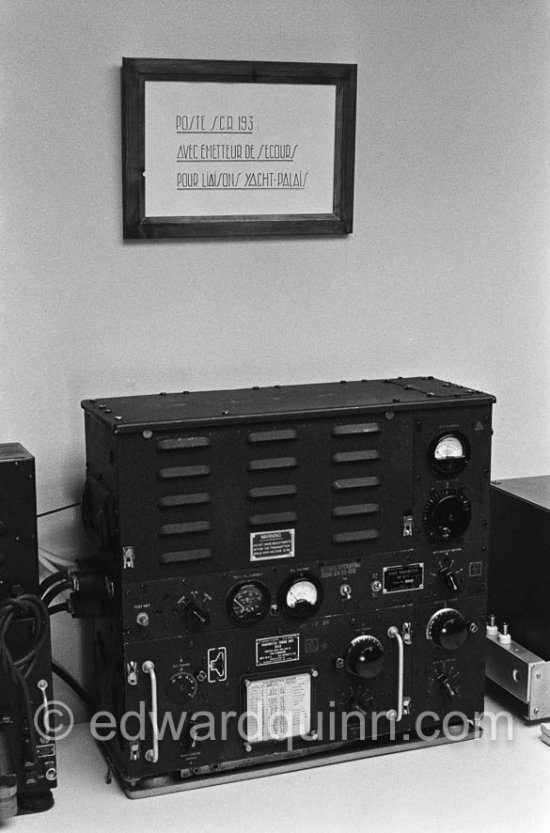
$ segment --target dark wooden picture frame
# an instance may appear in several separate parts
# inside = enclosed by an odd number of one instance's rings
[[[353,64],[284,63],[280,62],[217,61],[122,58],[123,222],[124,239],[170,238],[273,235],[350,234],[353,226],[353,206],[357,67]],[[200,89],[219,95],[221,108],[236,85],[297,85],[304,90],[287,87],[273,93],[278,102],[286,91],[290,100],[295,95],[314,100],[312,84],[322,97],[332,99],[332,93],[325,95],[326,84],[334,88],[334,124],[323,125],[321,115],[305,126],[311,138],[316,130],[324,129],[325,146],[330,146],[332,172],[323,170],[322,156],[318,164],[318,179],[324,179],[327,198],[322,202],[324,211],[310,210],[310,206],[299,213],[286,208],[287,195],[280,193],[275,198],[282,201],[276,213],[269,213],[270,201],[261,194],[254,195],[255,208],[225,213],[171,211],[165,215],[163,199],[170,208],[176,203],[176,176],[176,160],[172,151],[158,149],[154,138],[147,147],[148,159],[154,153],[161,157],[159,165],[170,171],[169,188],[166,176],[158,188],[155,180],[155,201],[162,208],[147,212],[154,185],[147,179],[146,162],[147,126],[158,124],[146,110],[146,87],[150,81],[156,86],[147,88],[162,98],[169,87],[156,87],[164,82],[181,82],[176,92],[192,89],[200,96]],[[306,191],[305,185],[300,188],[255,188],[256,191]],[[235,193],[235,204],[242,209],[249,195]],[[231,207],[231,197],[227,190],[244,192],[246,188],[228,188],[222,197]],[[218,84],[210,88],[190,88],[189,82]],[[263,86],[254,92],[262,92],[269,106],[270,87]],[[226,162],[226,170],[238,171],[234,162]],[[239,93],[246,99],[249,90],[239,87]],[[178,140],[168,135],[166,148]],[[232,182],[245,182],[234,172]],[[277,182],[278,173],[271,172],[272,182]],[[298,182],[299,173],[291,174]],[[315,181],[315,170],[309,182]],[[288,168],[293,160],[288,156]],[[234,142],[234,137],[223,141]],[[188,190],[199,192],[199,187]],[[251,145],[237,147],[255,148]]]

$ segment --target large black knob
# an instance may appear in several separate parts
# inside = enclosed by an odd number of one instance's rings
[[[373,636],[367,635],[362,635],[353,639],[348,648],[345,659],[346,668],[350,673],[365,679],[371,679],[377,676],[382,669],[384,658],[384,650],[380,641]]]
[[[427,637],[437,646],[446,650],[452,651],[458,649],[466,641],[469,631],[469,625],[462,614],[454,609],[448,608],[444,608],[434,613],[429,622],[426,631]]]
[[[471,505],[469,500],[460,492],[453,490],[446,490],[434,494],[425,507],[423,519],[427,532],[432,539],[438,541],[446,541],[463,533],[469,525],[471,517]]]

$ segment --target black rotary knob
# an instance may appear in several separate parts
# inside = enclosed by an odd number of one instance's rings
[[[166,685],[166,695],[168,700],[173,703],[180,704],[186,703],[189,699],[195,697],[198,689],[198,683],[196,677],[188,671],[182,671],[173,675],[168,681]]]
[[[362,635],[353,639],[348,648],[345,659],[346,668],[351,674],[366,679],[371,679],[377,676],[382,669],[384,658],[384,649],[381,643],[376,637],[369,635]]]
[[[436,646],[450,651],[458,649],[466,641],[469,631],[469,624],[460,612],[451,608],[444,608],[434,613],[429,622],[426,631],[427,638],[431,640]]]
[[[461,492],[454,490],[445,490],[435,493],[425,507],[424,512],[424,523],[429,535],[433,540],[446,541],[463,533],[469,525],[471,517],[471,503]]]

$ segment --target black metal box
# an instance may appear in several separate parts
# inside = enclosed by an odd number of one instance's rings
[[[118,731],[109,748],[129,795],[154,789],[170,789],[263,771],[274,764],[290,766],[348,753],[383,752],[393,734],[405,742],[420,738],[418,721],[425,718],[435,737],[448,716],[462,714],[470,724],[483,709],[483,698],[492,395],[429,377],[85,400],[87,472],[84,513],[115,591],[112,615],[96,622],[96,661],[100,705],[113,711],[118,724],[126,711],[153,713],[133,740]],[[166,736],[166,719],[180,730]],[[220,722],[233,715],[220,738]]]
[[[489,612],[495,621],[489,627],[487,676],[517,698],[523,704],[524,714],[527,719],[539,719],[550,716],[550,484],[550,475],[497,481],[491,484],[490,495],[491,519],[490,550]]]
[[[35,465],[33,456],[18,443],[0,444],[0,820],[15,814],[47,809],[53,804],[51,790],[56,784],[56,765],[55,744],[41,733],[47,725],[45,711],[49,711],[48,703],[52,698],[51,653],[48,612],[40,600],[36,518]]]

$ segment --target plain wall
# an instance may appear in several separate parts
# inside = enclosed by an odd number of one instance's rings
[[[0,4],[1,117],[0,152],[1,291],[0,296],[0,441],[20,441],[36,456],[40,512],[80,500],[84,474],[83,398],[135,393],[430,374],[495,393],[493,476],[506,477],[542,474],[550,471],[549,276],[550,250],[550,9],[547,0],[162,0],[147,3],[137,0],[3,0]],[[358,63],[358,93],[354,231],[349,237],[122,242],[120,67],[123,56],[133,57],[345,62]],[[40,546],[66,556],[82,552],[78,511],[39,521]]]

